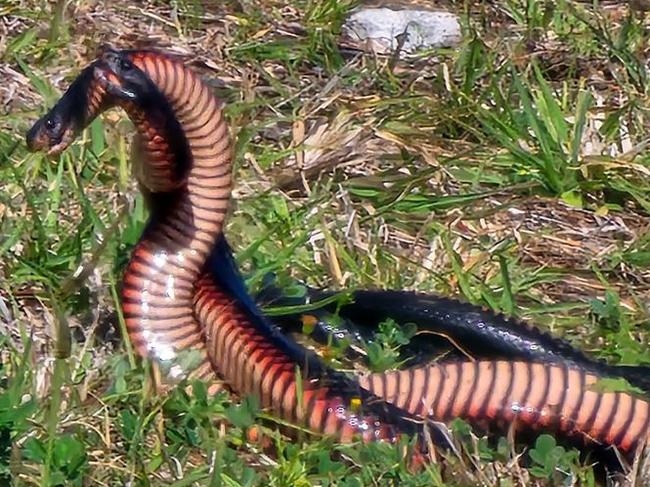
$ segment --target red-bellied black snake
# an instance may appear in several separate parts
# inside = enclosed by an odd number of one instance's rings
[[[259,396],[261,403],[284,418],[345,441],[358,434],[365,439],[395,440],[398,431],[420,431],[415,425],[418,417],[444,421],[457,416],[475,423],[516,423],[535,429],[549,429],[631,452],[648,441],[650,428],[650,403],[625,392],[598,392],[592,388],[599,377],[572,364],[549,364],[518,361],[456,361],[361,377],[358,384],[323,367],[318,360],[271,328],[258,315],[252,316],[216,284],[205,265],[222,230],[231,190],[231,147],[220,101],[194,72],[175,59],[153,51],[107,51],[81,74],[79,84],[70,87],[75,99],[66,93],[60,103],[28,133],[28,145],[33,149],[49,149],[53,154],[65,148],[79,131],[102,110],[117,104],[124,108],[136,125],[142,162],[137,178],[150,193],[153,216],[134,252],[124,275],[123,307],[130,338],[139,354],[160,360],[173,359],[179,350],[196,350],[202,362],[194,376],[209,377],[213,367],[238,394]],[[363,409],[356,413],[353,402],[358,398]]]

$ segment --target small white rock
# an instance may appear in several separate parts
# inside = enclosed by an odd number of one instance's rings
[[[352,13],[343,26],[343,33],[353,41],[367,43],[364,47],[379,53],[387,53],[395,50],[399,45],[398,36],[403,33],[407,36],[402,47],[403,52],[410,53],[426,49],[444,47],[454,47],[461,42],[461,29],[458,16],[448,12],[439,12],[424,10],[413,10],[409,9],[397,10],[386,8],[369,8],[357,10]]]

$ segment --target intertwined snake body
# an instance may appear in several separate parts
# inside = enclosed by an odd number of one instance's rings
[[[593,387],[599,376],[569,361],[556,363],[498,360],[457,361],[413,367],[406,370],[365,376],[356,381],[323,366],[319,359],[280,334],[253,305],[240,303],[213,275],[220,263],[214,256],[222,231],[231,189],[231,146],[221,104],[204,82],[180,61],[154,51],[119,51],[108,49],[83,73],[55,108],[28,133],[28,143],[32,149],[62,150],[99,112],[117,104],[124,108],[136,125],[141,165],[136,172],[141,186],[147,190],[152,207],[151,219],[129,262],[124,276],[123,309],[130,338],[140,356],[161,360],[173,359],[180,350],[195,350],[201,363],[190,375],[207,379],[216,371],[239,395],[253,395],[282,418],[345,441],[355,438],[395,441],[399,432],[421,432],[421,419],[448,420],[458,416],[476,424],[513,422],[532,429],[548,429],[631,452],[648,441],[650,432],[650,403],[626,392],[597,392]]]

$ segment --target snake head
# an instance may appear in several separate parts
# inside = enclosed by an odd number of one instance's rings
[[[36,122],[28,132],[26,136],[26,141],[28,149],[33,152],[41,151],[45,151],[50,155],[55,155],[63,151],[73,141],[75,136],[73,127],[68,117],[59,109],[55,107],[43,117]]]
[[[109,68],[103,66],[95,68],[94,73],[95,78],[106,91],[112,96],[123,101],[135,101],[138,97],[136,91],[124,85],[124,81],[115,73]]]
[[[151,82],[144,72],[139,69],[129,60],[127,51],[121,51],[113,49],[109,47],[104,47],[99,57],[101,64],[95,68],[95,78],[102,84],[109,94],[124,101],[138,102],[148,97],[151,91],[153,86]]]
[[[104,103],[103,94],[96,94],[93,74],[96,67],[100,63],[96,61],[84,69],[71,85],[61,98],[47,114],[34,123],[26,135],[26,141],[28,149],[33,152],[44,151],[49,155],[57,155],[67,148],[96,115],[99,106]],[[90,102],[94,96],[98,98],[92,107]]]

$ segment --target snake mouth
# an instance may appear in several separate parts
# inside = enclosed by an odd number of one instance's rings
[[[123,81],[115,72],[107,62],[94,67],[93,73],[95,80],[106,90],[108,94],[123,100],[133,100],[138,97],[132,90],[126,87]]]
[[[26,139],[27,148],[31,152],[37,152],[42,151],[51,156],[57,155],[67,148],[71,144],[75,137],[75,133],[72,127],[68,127],[61,131],[59,136],[54,136],[45,129],[43,121],[38,121],[28,133]]]
[[[49,147],[47,151],[47,155],[52,156],[58,155],[62,152],[69,147],[76,137],[76,131],[71,127],[67,127],[63,132],[60,137],[55,140],[50,140]]]
[[[27,136],[26,143],[27,147],[30,152],[37,152],[45,149],[50,146],[49,139],[42,134],[37,133],[33,133],[30,131]]]

